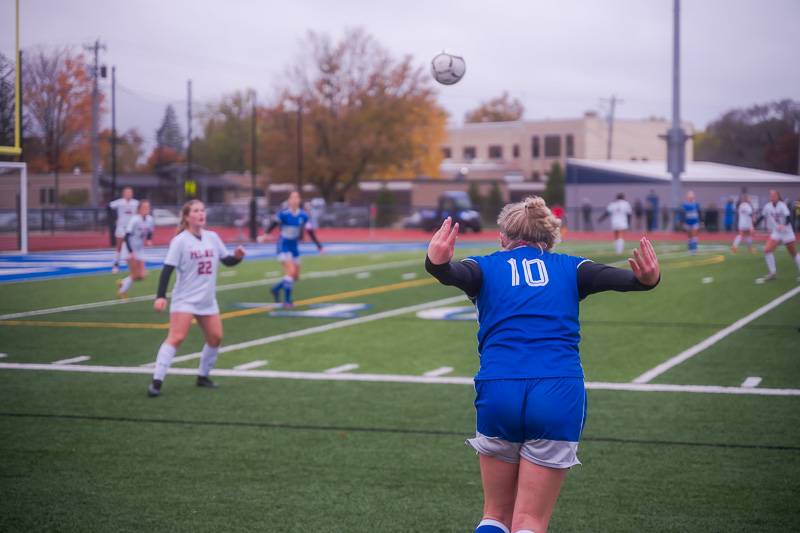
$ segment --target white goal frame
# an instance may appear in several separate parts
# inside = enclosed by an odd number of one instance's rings
[[[27,164],[24,162],[6,162],[0,161],[0,169],[7,168],[19,170],[19,177],[20,213],[18,223],[18,230],[20,233],[20,248],[16,251],[19,253],[28,254],[28,193]]]

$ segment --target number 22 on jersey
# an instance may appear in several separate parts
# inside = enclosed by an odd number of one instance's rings
[[[545,263],[540,259],[523,259],[521,262],[526,284],[531,287],[541,287],[547,285],[549,281]],[[507,261],[511,268],[511,286],[520,286],[520,276],[518,264],[516,258],[512,258]],[[533,267],[535,265],[535,273]]]

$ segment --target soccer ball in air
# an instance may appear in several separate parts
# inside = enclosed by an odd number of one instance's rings
[[[453,85],[462,79],[465,73],[466,67],[464,59],[459,56],[443,52],[434,57],[431,62],[431,71],[434,78],[437,82],[446,85]]]

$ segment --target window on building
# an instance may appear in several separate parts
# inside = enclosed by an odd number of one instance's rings
[[[518,144],[514,144],[516,145],[513,145],[512,152],[513,158],[519,158],[520,156],[520,148]]]
[[[450,147],[442,147],[442,157],[445,159],[451,159],[452,157],[452,151]]]
[[[498,145],[490,145],[488,151],[488,155],[490,159],[502,159],[503,155],[503,150],[502,146]]]
[[[571,133],[565,136],[565,151],[567,157],[574,157],[574,137]]]
[[[533,136],[532,139],[531,143],[532,158],[536,159],[540,157],[540,140],[538,136]]]
[[[541,176],[539,171],[533,171],[531,174],[531,180],[535,182],[537,182],[541,181]]]
[[[561,137],[558,135],[547,135],[544,139],[544,157],[561,157]]]
[[[476,148],[473,146],[465,146],[463,149],[463,159],[466,160],[471,160],[476,158]]]

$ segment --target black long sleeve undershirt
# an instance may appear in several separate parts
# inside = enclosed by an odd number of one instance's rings
[[[164,264],[160,275],[159,280],[157,292],[157,298],[166,298],[166,294],[170,278],[175,268],[176,267],[172,265]]]
[[[578,283],[579,299],[583,299],[588,295],[611,290],[621,292],[650,290],[656,286],[647,286],[638,281],[631,271],[589,261],[585,261],[578,268]],[[479,266],[473,261],[450,262],[438,265],[434,264],[426,256],[425,269],[442,284],[459,288],[470,298],[476,297],[480,291],[482,283],[482,273]]]
[[[236,265],[240,263],[242,259],[236,257],[232,255],[228,255],[228,256],[223,257],[219,260],[226,266],[231,267]]]
[[[314,229],[308,228],[306,231],[311,240],[312,240],[319,250],[321,250],[323,246],[316,236],[316,233]]]
[[[132,247],[130,241],[131,234],[130,233],[126,233],[124,237],[124,241],[125,245],[126,246],[129,253],[133,252]]]

